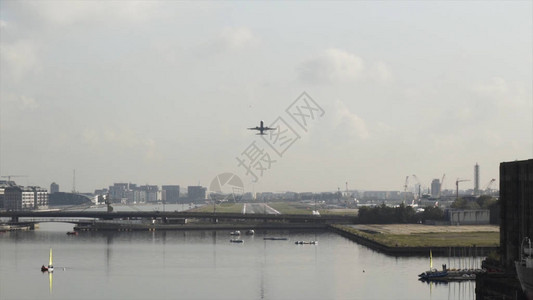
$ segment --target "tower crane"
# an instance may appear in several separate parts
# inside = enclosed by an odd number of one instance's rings
[[[0,177],[4,178],[8,178],[7,179],[8,182],[11,181],[12,176],[13,177],[29,177],[26,175],[8,175],[4,176],[0,176]]]
[[[491,189],[490,191],[490,189],[492,185],[492,184],[497,180],[493,178],[493,180],[492,178],[486,186],[484,190],[485,192],[490,194]]]
[[[458,199],[458,195],[459,185],[460,182],[471,181],[468,179],[461,179],[457,178],[456,183],[456,200]]]

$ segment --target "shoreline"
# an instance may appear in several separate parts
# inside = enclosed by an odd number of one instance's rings
[[[487,256],[490,252],[498,250],[500,248],[496,246],[456,245],[451,240],[449,246],[428,245],[426,246],[391,246],[376,240],[368,237],[368,233],[362,232],[349,226],[342,225],[304,223],[264,223],[242,224],[217,223],[161,224],[139,224],[109,223],[104,222],[100,223],[75,226],[74,231],[173,231],[216,230],[307,230],[324,230],[332,232],[375,251],[391,256],[427,256],[431,250],[433,256],[449,256],[452,251],[466,255]],[[396,227],[407,228],[408,225],[396,225]],[[459,236],[468,232],[457,233]],[[438,232],[433,232],[432,235],[438,235]]]
[[[234,224],[214,223],[210,224],[206,223],[186,224],[132,224],[110,223],[96,223],[96,224],[77,226],[73,227],[75,231],[172,231],[205,230],[251,230],[249,229],[258,230],[264,229],[275,230],[291,230],[295,229],[306,230],[326,230],[328,229],[327,225],[318,223],[314,224],[294,224],[272,223],[239,224]]]
[[[349,227],[341,225],[329,225],[330,230],[344,237],[367,247],[371,249],[390,256],[428,256],[430,251],[431,251],[434,256],[449,256],[451,249],[458,249],[467,253],[472,254],[472,252],[479,256],[487,256],[490,252],[499,250],[499,246],[469,246],[459,245],[455,246],[452,244],[449,246],[430,246],[432,245],[424,246],[389,246],[367,237],[362,234],[358,234],[357,230],[350,230]]]

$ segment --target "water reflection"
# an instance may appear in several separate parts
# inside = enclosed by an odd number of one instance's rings
[[[52,294],[53,286],[53,272],[48,272],[49,282],[49,292],[50,296]]]
[[[272,231],[256,232],[256,236],[242,236],[243,244],[230,243],[229,231],[82,232],[76,237],[67,236],[66,232],[71,228],[56,230],[21,233],[7,233],[0,236],[0,280],[3,285],[0,291],[0,299],[141,299],[179,295],[185,299],[405,299],[474,299],[475,287],[474,282],[451,283],[446,285],[419,283],[417,274],[427,269],[427,258],[407,257],[394,258],[383,255],[329,232]],[[54,254],[59,264],[56,268],[57,287],[53,290],[53,275],[49,276],[49,285],[39,276],[41,288],[28,290],[27,286],[37,286],[35,266],[42,264],[43,253],[47,253],[50,246],[54,247]],[[295,245],[294,241],[318,240],[318,245]],[[288,237],[288,241],[268,241],[262,237]],[[69,273],[62,272],[62,266],[67,267]],[[139,265],[143,267],[142,272],[138,272]],[[140,286],[134,282],[144,282]]]

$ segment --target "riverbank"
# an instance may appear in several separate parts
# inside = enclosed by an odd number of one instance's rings
[[[349,239],[385,254],[398,256],[421,255],[428,255],[430,249],[435,256],[446,256],[450,255],[452,251],[462,255],[475,256],[486,256],[492,251],[496,251],[499,247],[499,231],[496,226],[438,226],[411,224],[396,224],[394,225],[330,225],[331,230]]]
[[[327,230],[327,225],[323,224],[319,224],[307,223],[303,224],[293,223],[249,223],[245,224],[227,223],[199,223],[177,224],[158,224],[113,222],[97,222],[93,224],[74,226],[74,231],[178,231],[201,230],[276,230]]]

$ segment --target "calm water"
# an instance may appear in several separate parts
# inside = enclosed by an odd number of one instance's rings
[[[254,236],[242,236],[243,244],[229,243],[230,238],[228,231],[118,232],[82,232],[77,236],[67,236],[66,231],[72,230],[72,225],[59,223],[45,223],[36,231],[0,233],[0,299],[235,299],[474,299],[474,282],[445,285],[428,285],[417,280],[417,274],[428,268],[428,258],[397,258],[385,256],[335,234],[327,232],[259,232]],[[52,276],[40,272],[40,266],[48,263],[49,247],[53,247],[55,271]],[[297,240],[319,240],[319,245],[294,245]],[[288,241],[264,241],[265,236],[288,237]],[[435,264],[447,263],[447,258],[436,258]]]

